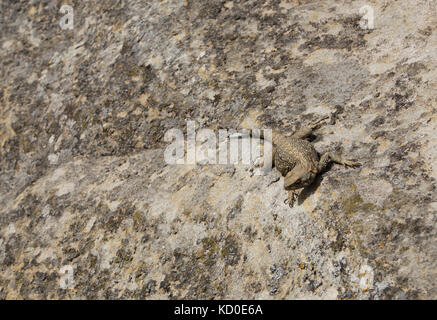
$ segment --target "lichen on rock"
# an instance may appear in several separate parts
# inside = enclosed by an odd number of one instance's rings
[[[99,1],[70,2],[74,12],[74,28],[62,30],[59,1],[18,1],[1,2],[0,40],[0,299],[296,299],[433,299],[437,298],[436,265],[437,179],[436,51],[436,0],[368,2],[374,9],[374,29],[360,28],[362,1],[322,0],[242,1],[237,0]],[[174,127],[185,131],[187,119],[216,132],[222,128],[234,129],[256,114],[255,120],[263,126],[289,132],[329,114],[331,122],[319,129],[313,143],[318,152],[335,151],[360,160],[362,167],[355,169],[333,166],[310,187],[303,190],[292,210],[282,202],[287,194],[275,169],[264,176],[251,175],[243,165],[169,165],[164,161],[165,133]],[[72,266],[73,274],[62,273],[64,266]]]

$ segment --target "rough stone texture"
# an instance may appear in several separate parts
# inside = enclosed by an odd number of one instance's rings
[[[0,298],[13,299],[101,298],[105,299],[232,298],[404,299],[437,298],[437,241],[436,229],[437,128],[436,101],[437,77],[437,1],[431,0],[378,1],[290,0],[275,1],[165,0],[73,1],[75,30],[62,30],[59,26],[61,1],[3,1],[0,5]],[[338,151],[363,163],[359,170],[334,166],[302,193],[293,210],[283,203],[286,193],[276,170],[265,176],[251,176],[244,166],[168,165],[163,160],[165,132],[171,128],[185,128],[187,118],[206,128],[236,128],[243,120],[257,117],[258,123],[287,132],[322,116],[334,113],[337,121],[320,129],[314,144],[319,152]],[[375,7],[375,30],[360,29],[360,11],[364,3]],[[60,288],[62,266],[72,265],[75,281],[71,289]]]

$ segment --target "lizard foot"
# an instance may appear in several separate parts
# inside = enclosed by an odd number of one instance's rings
[[[357,167],[361,165],[358,161],[350,159],[344,159],[340,156],[336,154],[328,152],[321,156],[319,163],[318,170],[320,172],[325,170],[327,166],[330,162],[334,162],[345,166],[353,167]]]
[[[357,167],[361,166],[361,163],[355,160],[348,159],[344,159],[343,161],[342,159],[342,164],[346,166],[353,167]]]
[[[297,194],[292,190],[290,190],[288,194],[288,197],[284,200],[284,204],[288,204],[288,205],[291,209],[294,205],[296,199],[294,198],[297,198]]]
[[[294,204],[294,200],[293,198],[289,199],[291,198],[287,198],[284,200],[284,204],[288,204],[290,208],[292,208]]]
[[[329,117],[330,116],[325,116],[320,119],[316,121],[309,125],[309,127],[312,131],[313,130],[317,129],[323,125],[324,120],[328,119]]]

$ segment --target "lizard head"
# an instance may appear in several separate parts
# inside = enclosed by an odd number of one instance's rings
[[[317,174],[311,171],[297,170],[291,170],[286,176],[284,180],[284,188],[287,190],[293,190],[302,188],[308,186],[314,181],[316,175]]]

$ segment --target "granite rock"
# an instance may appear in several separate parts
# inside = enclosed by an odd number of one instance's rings
[[[0,49],[0,299],[298,299],[437,299],[437,161],[437,115],[436,111],[437,67],[436,0],[375,1],[293,0],[245,1],[201,0],[22,1],[1,1]],[[252,120],[265,127],[290,132],[325,115],[331,115],[331,123],[319,129],[313,142],[318,152],[335,151],[363,162],[359,169],[332,166],[312,187],[304,189],[292,210],[283,201],[286,197],[281,178],[275,170],[263,176],[253,176],[244,165],[169,165],[164,161],[165,133],[174,127],[185,131],[186,120],[195,121],[200,128],[237,128],[244,121]],[[62,30],[60,6],[68,3],[74,8],[74,29]],[[369,5],[374,9],[374,29],[361,27],[362,6]]]

